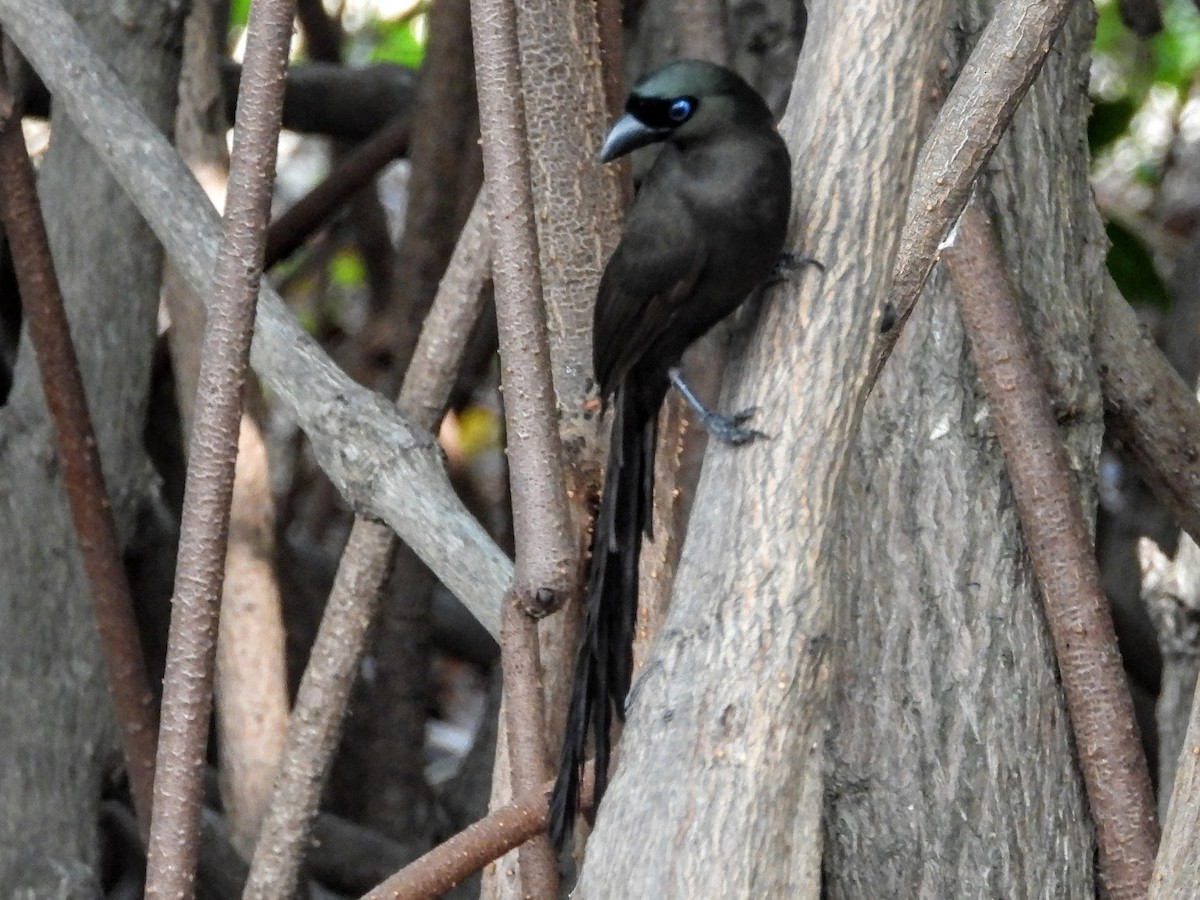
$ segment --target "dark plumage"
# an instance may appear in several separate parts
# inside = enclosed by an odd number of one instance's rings
[[[771,272],[783,248],[791,200],[789,155],[764,101],[746,82],[729,70],[704,62],[680,60],[638,81],[627,102],[625,115],[612,128],[601,154],[605,163],[645,144],[662,142],[661,152],[646,174],[625,223],[623,235],[603,274],[595,307],[593,363],[600,394],[612,407],[612,437],[603,491],[594,529],[583,636],[577,659],[560,768],[551,801],[550,835],[560,848],[573,827],[588,732],[594,740],[597,803],[606,788],[613,712],[622,717],[632,671],[632,646],[637,610],[637,577],[642,533],[650,534],[657,415],[674,368],[689,345],[733,311]],[[752,438],[756,433],[715,416],[717,436],[735,444]]]

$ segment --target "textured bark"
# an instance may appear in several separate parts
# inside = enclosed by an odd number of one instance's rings
[[[31,351],[22,345],[8,406],[0,412],[0,555],[5,564],[0,583],[0,745],[6,763],[0,776],[5,812],[0,829],[0,896],[92,897],[97,893],[97,828],[101,781],[115,766],[115,734],[85,581],[53,451],[54,443]],[[128,541],[140,496],[149,486],[149,470],[141,449],[162,255],[149,229],[65,116],[54,115],[54,139],[42,170],[39,188],[119,532]],[[72,11],[97,47],[109,58],[159,127],[169,128],[174,109],[182,17],[179,3],[143,0],[123,5],[119,16],[107,5],[74,2]]]
[[[556,388],[568,454],[586,459],[588,455],[577,442],[596,438],[581,405],[591,388],[591,312],[601,267],[617,243],[622,211],[620,168],[596,164],[596,155],[609,122],[599,49],[595,4],[592,0],[533,0],[518,4],[518,23],[529,148],[533,163],[531,175]],[[596,483],[598,472],[577,475],[580,484]]]
[[[267,453],[260,429],[247,412],[241,422],[217,652],[216,711],[220,743],[221,800],[228,817],[230,839],[244,859],[249,860],[283,749],[289,714],[280,590],[275,575],[275,511],[270,489]],[[219,209],[223,207],[229,162],[219,65],[223,55],[228,8],[221,0],[198,0],[192,7],[185,30],[184,58],[176,123],[176,146]],[[179,405],[186,435],[191,429],[205,314],[203,300],[192,292],[169,264],[164,277],[164,298],[171,315],[170,344]]]
[[[1162,688],[1157,708],[1161,746],[1160,781],[1160,809],[1164,810],[1165,825],[1149,896],[1156,898],[1184,897],[1194,892],[1200,861],[1195,837],[1200,829],[1200,764],[1200,711],[1196,707],[1196,681],[1200,648],[1200,551],[1191,539],[1184,536],[1174,559],[1168,559],[1150,540],[1139,541],[1139,554],[1144,583],[1143,593],[1164,650]]]
[[[804,39],[807,18],[802,0],[723,0],[725,33],[718,41],[724,45],[725,61],[763,93],[773,111],[782,112],[790,94],[795,61]],[[693,23],[681,21],[680,11],[685,4],[672,0],[649,0],[625,24],[628,29],[636,29],[626,59],[626,70],[631,79],[681,56],[711,57],[713,36],[698,32]],[[704,6],[716,5],[706,0]]]
[[[721,897],[817,897],[821,886],[821,801],[830,626],[836,597],[831,579],[832,512],[863,403],[872,335],[870,310],[887,288],[917,145],[916,118],[942,28],[943,3],[813,3],[811,44],[801,56],[789,110],[781,127],[793,151],[798,225],[791,241],[828,264],[826,277],[806,271],[796,289],[773,291],[754,334],[732,347],[727,409],[757,404],[775,439],[739,449],[709,449],[667,621],[633,693],[616,775],[598,814],[577,897],[710,896],[718,885]]]
[[[591,390],[591,338],[592,310],[602,264],[617,242],[623,201],[620,168],[597,164],[596,154],[609,118],[595,4],[589,0],[537,0],[516,5],[522,83],[541,276],[570,508],[576,528],[583,528],[599,478],[597,433],[594,418],[584,402]],[[546,742],[553,758],[562,735],[581,610],[574,604],[540,624],[540,652],[546,692]],[[485,897],[516,897],[520,890],[516,853],[484,872]],[[499,752],[492,787],[492,807],[506,803],[511,796],[506,752]]]
[[[826,797],[826,885],[831,897],[925,896],[1094,896],[1091,832],[1049,641],[999,451],[991,432],[953,299],[940,273],[936,272],[867,406],[860,440],[853,453],[839,530],[843,593],[833,633],[838,672],[831,709],[830,776]],[[982,196],[994,210],[1009,264],[1025,301],[1026,324],[1042,358],[1070,456],[1090,511],[1101,425],[1098,386],[1090,353],[1092,314],[1103,287],[1102,231],[1088,187],[1084,145],[1090,7],[1079,6],[997,152]],[[970,40],[987,20],[986,3],[963,4],[949,37]],[[970,48],[951,43],[953,68]]]

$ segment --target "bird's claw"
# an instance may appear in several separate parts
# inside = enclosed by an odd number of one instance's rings
[[[788,280],[808,266],[813,266],[823,275],[826,271],[824,264],[818,260],[795,251],[782,253],[776,262],[768,278],[768,283],[772,285]]]
[[[756,429],[743,427],[745,423],[751,419],[757,411],[758,407],[752,407],[727,416],[706,410],[706,414],[701,416],[701,420],[709,434],[726,444],[737,446],[745,445],[760,439],[769,439],[769,435]]]

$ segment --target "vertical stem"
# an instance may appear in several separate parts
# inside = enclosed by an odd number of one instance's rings
[[[157,732],[152,706],[153,698],[144,661],[123,560],[80,373],[36,191],[35,174],[22,136],[20,112],[13,109],[6,88],[0,102],[10,108],[0,136],[0,219],[11,248],[27,326],[39,364],[46,401],[55,426],[64,483],[92,595],[95,617],[119,724],[123,752],[142,840],[149,837]]]
[[[561,603],[573,581],[573,536],[560,460],[561,454],[531,191],[529,155],[517,38],[516,9],[512,0],[471,0],[484,163],[495,251],[493,264],[512,487],[516,557],[515,585],[504,605],[502,653],[513,791],[518,794],[533,790],[551,774],[545,743],[545,713],[536,624],[531,614],[543,614]],[[549,840],[543,835],[522,849],[519,862],[526,895],[542,898],[558,896],[558,873]]]
[[[1096,831],[1101,876],[1110,898],[1140,898],[1146,895],[1159,837],[1148,773],[1117,646],[1113,625],[1059,429],[1024,334],[1017,297],[1010,283],[991,222],[973,203],[964,212],[951,246],[943,250],[1007,468],[1025,540],[1041,589]]]
[[[151,835],[148,856],[147,896],[163,900],[193,896],[198,850],[202,768],[210,718],[215,646],[242,399],[264,254],[294,0],[260,0],[251,5],[245,65],[236,120],[224,228],[213,281],[213,299],[205,331],[180,538],[181,547],[169,641]]]

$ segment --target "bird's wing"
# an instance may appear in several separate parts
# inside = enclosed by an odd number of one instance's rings
[[[693,212],[678,197],[668,197],[665,203],[653,204],[660,192],[650,192],[644,187],[627,219],[623,237],[605,269],[598,293],[594,319],[593,351],[595,374],[602,396],[607,396],[663,333],[670,329],[681,305],[691,295],[709,258],[708,242],[697,226]]]

